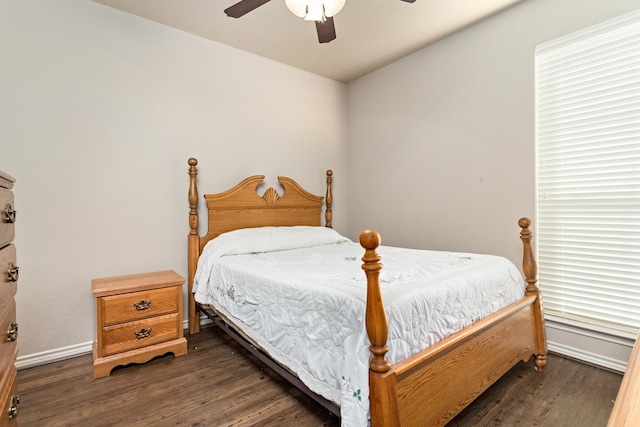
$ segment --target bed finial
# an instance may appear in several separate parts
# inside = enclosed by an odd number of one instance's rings
[[[526,289],[528,293],[538,293],[539,291],[537,284],[537,264],[533,252],[531,244],[532,237],[532,233],[529,228],[531,224],[531,220],[525,217],[520,219],[518,223],[522,230],[520,234],[521,239],[524,245],[523,252],[523,270],[525,277],[525,279],[528,285]]]
[[[326,185],[327,185],[325,201],[325,226],[332,229],[332,180],[333,170],[326,170]]]
[[[381,239],[379,233],[373,230],[365,230],[360,235],[360,244],[365,249],[365,253],[362,259],[364,263],[362,267],[366,274],[367,278],[367,291],[366,314],[365,322],[370,345],[369,349],[373,356],[370,360],[370,367],[373,372],[383,373],[389,370],[391,365],[385,356],[389,349],[387,345],[388,331],[388,322],[382,299],[379,283],[379,273],[382,268],[381,258],[375,249],[381,244]]]

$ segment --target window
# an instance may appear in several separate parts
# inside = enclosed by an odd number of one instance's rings
[[[551,318],[561,318],[621,336],[635,336],[640,328],[640,10],[539,46],[536,50],[537,172],[537,234],[539,279],[546,315]]]

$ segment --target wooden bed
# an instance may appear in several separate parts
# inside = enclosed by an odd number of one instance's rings
[[[547,350],[543,316],[537,282],[537,268],[531,245],[530,221],[524,217],[519,222],[523,244],[523,270],[528,287],[522,299],[458,332],[412,356],[393,365],[386,359],[388,325],[378,279],[382,265],[376,250],[380,243],[378,232],[366,230],[360,236],[360,242],[364,249],[363,268],[367,281],[366,324],[371,353],[369,374],[371,422],[373,426],[435,426],[444,425],[519,361],[528,361],[533,354],[537,370],[544,370]],[[197,160],[192,158],[188,160],[190,180],[188,197],[190,208],[189,217],[190,231],[188,240],[189,333],[199,333],[201,311],[258,357],[338,416],[340,407],[309,391],[305,385],[287,370],[279,366],[251,344],[247,342],[210,308],[197,304],[191,291],[199,257],[206,243],[222,233],[241,228],[268,226],[321,225],[323,198],[325,203],[325,225],[331,228],[332,214],[332,171],[327,171],[326,177],[327,187],[325,197],[312,195],[291,179],[284,177],[277,178],[285,191],[282,196],[271,187],[260,197],[255,191],[263,181],[264,176],[251,176],[225,192],[203,196],[207,203],[207,233],[201,237],[198,231],[199,223],[197,177]]]

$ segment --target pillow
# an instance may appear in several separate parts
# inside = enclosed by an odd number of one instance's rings
[[[330,228],[319,226],[293,226],[289,227],[263,227],[239,229],[222,234],[208,242],[207,246],[212,245],[217,253],[216,247],[224,247],[224,255],[230,255],[277,251],[310,247],[337,243],[349,240],[342,236],[336,231]]]
[[[194,282],[194,290],[200,280],[209,276],[214,261],[222,256],[279,251],[325,245],[349,241],[350,240],[330,228],[319,226],[283,226],[279,227],[262,227],[238,229],[222,234],[211,240],[206,244],[198,261],[198,266]]]

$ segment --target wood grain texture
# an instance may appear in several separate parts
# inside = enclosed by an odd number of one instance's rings
[[[636,340],[621,386],[618,393],[612,413],[608,422],[607,427],[634,427],[640,425],[640,340]]]
[[[119,365],[144,362],[171,351],[176,357],[186,353],[186,341],[183,336],[182,319],[182,286],[185,279],[173,271],[164,271],[96,279],[92,281],[93,293],[96,298],[96,340],[93,346],[94,368],[94,379],[108,376],[111,369]]]
[[[208,225],[207,234],[201,238],[201,250],[210,239],[222,233],[241,228],[272,226],[288,226],[301,225],[320,226],[323,197],[314,195],[308,192],[292,179],[280,176],[278,180],[283,189],[282,195],[272,187],[267,189],[263,196],[259,196],[256,191],[258,186],[263,183],[264,175],[256,175],[245,179],[231,189],[220,193],[204,195],[208,212]]]
[[[462,336],[459,343],[440,342],[443,344],[418,362],[399,366],[397,370],[397,379],[398,400],[402,426],[444,425],[519,361],[529,359],[534,352],[535,328],[531,304],[516,304],[511,312],[501,312],[484,321],[485,327],[478,329],[466,337]]]
[[[518,222],[524,247],[523,266],[527,286],[524,298],[481,320],[404,360],[392,365],[386,360],[387,344],[387,322],[378,279],[381,259],[376,250],[381,241],[379,234],[369,229],[361,233],[360,242],[365,251],[363,268],[367,278],[366,326],[370,344],[370,404],[371,422],[374,427],[390,426],[443,426],[520,360],[528,360],[533,354],[539,372],[545,368],[547,350],[543,316],[537,284],[537,267],[531,246],[530,219],[522,218]]]
[[[8,219],[5,211],[6,209],[15,210],[15,203],[13,193],[6,189],[0,187],[0,248],[15,239],[15,224]]]
[[[204,328],[200,334],[189,336],[189,352],[180,358],[169,356],[156,358],[145,364],[134,364],[113,369],[111,376],[93,381],[91,356],[84,356],[18,372],[21,381],[26,381],[21,390],[22,401],[21,422],[26,426],[60,427],[65,426],[91,427],[124,426],[130,427],[185,426],[328,426],[337,427],[339,422],[307,397],[262,365],[231,339],[216,328]]]
[[[310,426],[339,427],[340,421],[263,365],[217,328],[203,328],[200,334],[188,336],[189,353],[182,357],[158,357],[148,363],[116,368],[109,377],[96,381],[92,379],[92,358],[88,355],[18,371],[21,398],[20,421],[22,426],[72,427],[109,427],[117,425],[141,427],[198,426]],[[525,426],[550,427],[605,427],[622,379],[621,375],[550,354],[548,368],[543,372],[537,372],[531,363],[519,363],[495,383],[449,423],[447,427],[502,427]]]
[[[17,427],[18,425],[19,407],[16,416],[12,417],[9,416],[12,402],[12,397],[18,395],[17,378],[17,372],[15,366],[15,362],[17,355],[17,349],[14,349],[13,354],[9,357],[10,363],[10,367],[4,371],[0,380],[1,383],[7,385],[0,390],[0,407],[2,411],[0,414],[0,427]],[[23,423],[24,426],[29,424]]]
[[[299,225],[320,226],[322,213],[323,202],[326,198],[325,222],[327,227],[331,227],[332,213],[332,170],[326,171],[326,192],[325,197],[312,194],[291,178],[279,176],[278,181],[282,189],[282,194],[272,187],[267,189],[262,196],[257,194],[257,187],[263,183],[264,175],[256,175],[246,178],[233,187],[223,192],[203,195],[207,205],[206,232],[201,236],[199,232],[198,196],[199,192],[197,184],[198,168],[198,160],[191,157],[188,161],[189,187],[188,193],[189,211],[189,228],[187,249],[188,267],[188,305],[189,333],[197,333],[200,327],[197,306],[192,293],[193,282],[200,253],[208,241],[222,233],[242,228],[270,226],[294,226]]]
[[[103,305],[102,312],[104,316],[101,323],[106,326],[121,323],[142,319],[150,317],[178,312],[178,305],[179,297],[178,292],[182,292],[182,287],[174,287],[164,288],[104,297],[99,300]]]
[[[446,427],[494,426],[581,427],[604,427],[611,411],[616,392],[621,380],[621,375],[551,354],[547,368],[542,372],[537,371],[531,363],[519,363],[449,423]]]
[[[539,371],[545,368],[547,350],[543,316],[537,284],[537,267],[531,246],[530,219],[522,218],[519,222],[523,244],[523,268],[527,285],[525,298],[515,305],[522,308],[516,315],[509,306],[487,320],[479,322],[454,335],[440,344],[422,351],[415,357],[424,359],[410,370],[404,360],[392,367],[386,358],[388,325],[378,278],[382,266],[376,249],[381,242],[378,232],[367,230],[361,234],[360,241],[365,251],[363,268],[367,278],[366,327],[370,343],[370,411],[373,426],[406,425],[443,425],[520,360],[526,360],[533,354]],[[198,258],[205,244],[222,233],[241,228],[271,226],[319,225],[323,198],[309,193],[293,180],[283,177],[277,178],[284,189],[282,197],[274,188],[268,188],[262,197],[256,194],[256,187],[263,182],[264,176],[256,175],[247,178],[229,190],[220,193],[204,195],[208,212],[207,233],[201,237],[198,232],[197,193],[197,159],[190,158],[189,163],[189,221],[191,229],[188,239],[189,295],[192,300],[192,285]],[[189,313],[190,331],[197,332],[199,327],[190,322],[199,322],[197,312]],[[327,200],[331,200],[332,171],[327,171]],[[474,373],[466,377],[455,374],[459,372]],[[197,304],[190,302],[189,309],[197,309]]]
[[[139,348],[147,347],[151,345],[180,338],[176,325],[179,319],[177,312],[170,315],[158,316],[143,320],[116,325],[104,327],[102,331],[103,339],[103,344],[102,355],[107,356]],[[143,329],[150,331],[146,337],[139,339],[135,333]]]
[[[112,370],[120,366],[126,366],[133,363],[144,363],[149,361],[156,357],[165,355],[170,353],[177,357],[187,353],[187,340],[183,337],[169,341],[153,344],[140,348],[136,348],[125,352],[97,357],[98,353],[97,340],[93,346],[93,355],[94,379],[102,378],[110,375]]]
[[[17,291],[17,282],[10,281],[7,272],[11,264],[17,265],[16,248],[14,244],[10,244],[0,249],[0,312],[4,312],[15,305],[14,298]]]
[[[92,290],[94,297],[103,297],[111,295],[116,295],[153,289],[176,286],[180,286],[184,284],[185,279],[172,270],[166,270],[164,271],[142,273],[102,278],[92,280]]]
[[[188,275],[187,279],[188,293],[188,303],[187,307],[188,311],[189,334],[197,334],[200,330],[199,315],[195,300],[192,293],[193,283],[198,261],[201,251],[199,229],[198,200],[197,177],[198,172],[197,167],[198,161],[194,158],[188,159],[189,169],[189,188],[188,192],[189,212],[189,225],[190,229],[187,240],[187,263]]]
[[[0,369],[0,373],[6,372],[11,367],[14,362],[14,355],[17,351],[17,340],[13,341],[9,340],[8,332],[11,323],[16,321],[16,308],[15,304],[6,306],[0,314]]]
[[[0,427],[17,427],[18,406],[13,404],[17,398],[17,373],[15,365],[18,352],[17,341],[19,337],[19,330],[16,315],[16,307],[15,298],[19,277],[19,267],[16,255],[16,247],[12,242],[15,237],[15,225],[17,218],[12,189],[16,179],[4,172],[0,171],[0,334]]]

